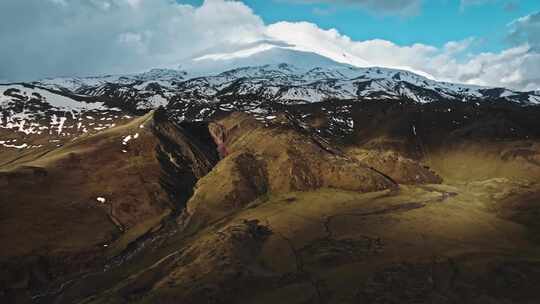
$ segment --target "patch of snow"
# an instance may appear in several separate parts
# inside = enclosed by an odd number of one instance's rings
[[[529,100],[530,103],[538,105],[539,103],[540,105],[540,96],[530,95],[528,100]]]
[[[3,93],[9,89],[19,90],[15,93],[22,96],[27,99],[34,98],[39,99],[43,102],[50,104],[53,108],[71,111],[93,110],[106,109],[101,102],[90,103],[82,102],[57,94],[51,92],[47,90],[35,87],[31,88],[20,85],[0,85],[0,104],[13,100],[13,97],[5,95]]]
[[[10,144],[7,143],[7,141],[0,141],[0,145],[5,146],[3,147],[9,148],[22,149],[28,147],[28,144],[24,143],[20,145]]]
[[[514,95],[515,95],[515,93],[509,90],[504,90],[502,94],[501,93],[500,97],[508,97]]]
[[[65,123],[67,119],[66,117],[58,117],[55,115],[53,115],[50,123],[51,127],[56,126],[57,126],[57,132],[59,136],[61,134]]]
[[[122,140],[123,145],[127,145],[128,143],[132,138],[132,136],[130,135],[126,135],[128,136],[125,136]]]
[[[159,94],[156,94],[148,99],[149,104],[150,102],[150,107],[153,108],[157,108],[161,106],[166,106],[169,102],[168,100]]]

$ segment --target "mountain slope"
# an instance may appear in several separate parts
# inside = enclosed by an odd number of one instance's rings
[[[4,217],[0,222],[0,238],[4,244],[0,256],[2,289],[10,304],[31,296],[36,301],[47,296],[49,284],[67,276],[75,275],[116,261],[110,259],[124,251],[128,245],[157,227],[171,214],[178,214],[183,210],[197,180],[208,173],[217,161],[217,153],[212,141],[206,143],[202,129],[197,124],[181,126],[170,122],[157,112],[141,117],[99,133],[71,140],[62,147],[44,147],[22,155],[8,163],[0,164],[0,191],[2,199],[1,213]]]

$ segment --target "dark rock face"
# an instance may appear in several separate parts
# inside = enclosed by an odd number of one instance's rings
[[[218,147],[214,142],[209,131],[207,123],[196,123],[198,122],[178,124],[168,120],[166,115],[162,110],[158,110],[155,115],[157,117],[154,122],[153,131],[159,142],[156,148],[156,156],[162,168],[162,175],[160,178],[160,183],[174,205],[175,214],[181,213],[186,206],[187,201],[193,194],[192,190],[198,180],[209,173],[218,160]]]

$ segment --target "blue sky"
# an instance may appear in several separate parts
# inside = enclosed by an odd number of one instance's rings
[[[328,4],[335,1],[308,3],[301,1],[273,0],[244,0],[243,2],[253,9],[256,14],[262,17],[265,23],[269,24],[281,21],[306,21],[314,23],[325,29],[333,28],[355,40],[382,39],[392,41],[401,45],[420,43],[441,47],[448,41],[457,41],[472,37],[480,39],[474,46],[474,51],[499,51],[509,46],[506,40],[507,25],[516,19],[536,11],[540,11],[540,0],[488,0],[484,1],[478,0],[468,5],[464,5],[458,0],[435,0],[423,1],[419,9],[413,13],[403,15],[395,12],[373,11],[354,4]],[[194,5],[201,5],[204,0],[180,0],[179,2]]]

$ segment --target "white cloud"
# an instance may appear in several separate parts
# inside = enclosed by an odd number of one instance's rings
[[[444,46],[446,53],[451,54],[456,54],[461,53],[467,50],[472,44],[475,40],[474,38],[467,38],[467,39],[460,41],[451,41],[447,42]]]
[[[533,48],[540,51],[540,11],[539,11],[517,19],[509,24],[510,30],[508,37],[510,41],[515,44],[523,43],[527,43]]]
[[[267,26],[267,35],[274,39],[280,39],[300,50],[317,52],[341,62],[345,62],[361,66],[378,66],[405,69],[432,78],[445,81],[491,86],[502,86],[526,90],[532,90],[540,88],[540,80],[537,72],[540,68],[540,54],[535,52],[526,42],[497,53],[483,53],[475,55],[467,54],[468,50],[475,40],[471,38],[460,41],[449,41],[441,48],[423,44],[415,44],[408,46],[401,46],[389,41],[379,39],[362,41],[355,41],[333,29],[323,30],[314,24],[303,22],[294,23],[288,22],[280,22]]]
[[[350,63],[359,66],[365,66],[370,63],[350,53],[351,39],[346,36],[340,35],[338,31],[334,29],[326,30],[319,29],[315,24],[304,22],[293,23],[287,22],[278,22],[267,27],[266,33],[271,39],[283,41],[294,46],[293,48],[302,51],[308,51],[315,52],[324,56],[329,57],[339,62]]]
[[[259,38],[264,31],[264,25],[260,17],[254,14],[250,8],[240,1],[206,0],[201,7],[185,6],[169,0],[20,0],[0,0],[0,7],[0,40],[0,78],[20,80],[62,75],[85,75],[103,73],[132,72],[154,67],[174,64],[184,58],[220,43],[250,42]]]

